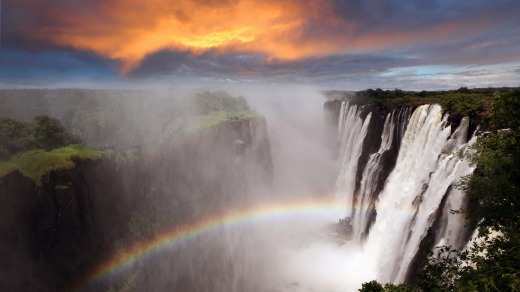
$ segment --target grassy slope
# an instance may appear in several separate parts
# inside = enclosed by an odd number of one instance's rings
[[[190,132],[198,130],[210,128],[220,124],[224,122],[236,120],[244,120],[256,118],[257,114],[253,111],[228,112],[226,111],[212,111],[207,114],[203,115],[197,117],[196,121],[189,127],[187,131]]]
[[[0,178],[12,172],[17,170],[24,175],[32,179],[37,185],[41,185],[43,176],[51,171],[71,169],[75,167],[75,161],[82,160],[98,160],[109,152],[93,150],[80,145],[69,145],[69,146],[58,148],[51,151],[37,150],[28,151],[14,156],[7,162],[0,162]]]

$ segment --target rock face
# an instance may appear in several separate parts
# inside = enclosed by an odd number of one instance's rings
[[[378,194],[382,190],[385,181],[395,165],[402,138],[412,111],[416,108],[408,105],[364,105],[358,101],[350,104],[362,106],[361,115],[360,117],[364,120],[369,113],[372,114],[368,125],[367,134],[363,141],[362,150],[357,166],[354,192],[356,197],[360,196],[360,186],[364,172],[371,155],[377,152],[381,144],[381,140],[386,118],[390,113],[394,112],[391,122],[396,125],[393,129],[393,138],[391,144],[387,150],[382,153],[378,161],[379,166],[377,170],[375,184],[372,188],[374,194]],[[335,154],[339,153],[339,146],[337,134],[342,100],[331,100],[324,103],[324,110],[325,118],[329,126],[333,130],[330,136],[330,140],[331,148]],[[375,195],[370,202],[372,206],[377,198]]]
[[[106,255],[112,253],[126,243],[153,236],[159,230],[241,203],[254,191],[269,192],[272,170],[270,149],[265,120],[261,116],[249,119],[233,120],[177,138],[162,141],[139,151],[131,156],[117,155],[97,161],[78,161],[72,170],[51,172],[45,176],[41,188],[32,181],[16,171],[0,179],[0,202],[3,211],[0,215],[0,285],[5,291],[26,290],[52,291],[65,289]]]
[[[59,288],[60,281],[54,275],[65,278],[69,278],[87,267],[92,258],[84,256],[99,249],[99,243],[96,239],[95,224],[93,214],[91,194],[82,173],[91,168],[90,163],[78,163],[78,167],[74,170],[53,172],[48,174],[42,186],[38,188],[32,180],[28,179],[17,172],[8,175],[0,180],[0,200],[4,211],[0,223],[0,254],[6,266],[0,266],[1,272],[5,278],[0,280],[0,286],[14,290],[24,289],[33,290],[50,290]]]

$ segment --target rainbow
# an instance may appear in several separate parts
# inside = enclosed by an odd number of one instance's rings
[[[191,224],[187,224],[167,231],[151,239],[138,243],[111,257],[99,264],[92,270],[85,277],[74,290],[82,290],[117,272],[122,270],[130,266],[137,261],[150,256],[166,248],[171,247],[187,240],[220,228],[238,225],[246,223],[258,222],[295,216],[300,216],[334,214],[342,214],[341,210],[345,209],[338,206],[337,202],[329,200],[300,200],[298,201],[289,201],[266,203],[254,206],[237,211],[230,212],[207,218]]]

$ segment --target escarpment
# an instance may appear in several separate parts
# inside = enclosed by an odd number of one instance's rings
[[[28,290],[51,291],[67,289],[106,255],[114,253],[123,245],[153,237],[161,231],[198,217],[209,215],[246,202],[254,191],[269,194],[272,171],[271,156],[265,118],[258,116],[243,118],[230,118],[211,126],[175,136],[147,146],[109,153],[98,159],[75,159],[73,168],[52,170],[44,174],[39,183],[17,171],[13,171],[0,178],[0,203],[3,207],[0,223],[0,286],[10,290]],[[196,202],[207,202],[202,205]]]

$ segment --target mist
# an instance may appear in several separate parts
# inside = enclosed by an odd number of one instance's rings
[[[347,245],[336,237],[333,226],[341,216],[334,203],[335,197],[333,188],[339,166],[331,144],[336,138],[336,132],[325,123],[323,104],[326,99],[318,87],[289,85],[216,85],[200,87],[190,85],[153,89],[56,89],[2,90],[2,114],[28,121],[37,115],[46,114],[58,118],[69,131],[81,137],[87,146],[112,151],[117,163],[107,162],[102,163],[103,173],[96,169],[86,182],[93,197],[94,217],[88,219],[99,223],[96,233],[107,241],[95,248],[104,251],[86,266],[96,266],[124,250],[156,238],[176,226],[190,225],[219,214],[240,213],[244,209],[256,210],[261,205],[267,210],[285,205],[288,209],[273,216],[268,210],[233,222],[221,223],[197,235],[157,250],[150,256],[139,258],[130,266],[105,275],[96,281],[72,280],[72,287],[93,291],[101,289],[136,289],[197,291],[339,291],[354,289],[373,275],[361,276],[353,273],[360,251],[359,246]],[[210,126],[206,129],[207,115],[219,119],[219,105],[214,105],[212,99],[228,99],[227,95],[239,97],[238,104],[256,113],[254,124],[240,122],[242,108],[230,122],[236,126]],[[194,134],[193,129],[201,127],[200,134]],[[316,202],[327,202],[331,204],[320,205]],[[28,259],[26,265],[35,265]]]
[[[145,261],[144,266],[150,276],[145,286],[160,290],[167,290],[173,282],[192,282],[185,287],[196,287],[202,291],[355,291],[363,282],[375,279],[374,270],[368,267],[360,245],[349,244],[337,239],[331,227],[341,216],[335,209],[314,209],[286,213],[281,216],[246,219],[238,225],[223,226],[196,238],[185,246],[175,247]],[[323,108],[325,98],[319,88],[311,86],[277,85],[265,86],[227,86],[223,88],[214,87],[213,90],[224,90],[234,96],[244,96],[250,107],[266,119],[273,167],[272,184],[267,189],[263,184],[247,189],[248,206],[258,204],[278,205],[288,201],[296,204],[300,201],[311,200],[335,200],[334,185],[339,167],[329,141],[337,138],[325,122]],[[183,90],[186,97],[210,89],[205,87],[200,89],[193,88]],[[240,204],[236,206],[226,206],[225,210],[245,207]],[[203,206],[207,202],[196,200],[195,205]],[[254,176],[256,171],[250,169],[246,176]],[[189,103],[184,103],[182,107],[187,107]]]
[[[167,290],[173,283],[186,282],[179,287],[196,287],[202,291],[355,291],[364,282],[375,279],[374,269],[367,264],[361,246],[347,243],[336,237],[333,227],[342,214],[333,208],[325,207],[294,211],[289,210],[281,216],[263,215],[259,217],[245,219],[237,225],[233,224],[225,225],[199,236],[185,246],[179,246],[146,260],[144,264],[150,275],[145,286],[160,290]],[[247,190],[248,201],[245,205],[265,204],[275,206],[290,202],[294,204],[305,200],[335,201],[334,186],[339,166],[330,144],[331,139],[336,140],[335,133],[325,124],[323,105],[325,98],[317,87],[282,85],[263,86],[241,86],[217,88],[213,90],[224,90],[235,96],[244,96],[250,107],[266,119],[273,167],[272,185],[268,188],[261,184]],[[197,92],[209,90],[205,87],[190,92]],[[194,204],[203,205],[207,202],[201,201]],[[246,175],[254,175],[255,171],[251,171]]]
[[[1,115],[18,119],[7,123],[34,125],[33,117],[44,114],[57,118],[58,130],[77,135],[94,154],[91,158],[72,157],[72,167],[52,169],[36,178],[16,164],[25,153],[16,153],[0,186],[0,198],[11,198],[7,194],[16,193],[18,199],[4,202],[13,206],[0,227],[6,233],[21,220],[16,239],[0,243],[7,263],[16,262],[15,268],[5,271],[5,286],[14,289],[28,285],[46,290],[113,291],[260,291],[356,291],[364,282],[402,283],[413,277],[414,266],[423,259],[417,251],[421,242],[429,239],[434,247],[443,242],[462,248],[471,234],[460,217],[453,217],[443,201],[464,209],[466,202],[463,192],[449,191],[460,178],[473,170],[468,163],[455,159],[449,149],[468,147],[469,120],[465,118],[457,125],[449,125],[439,105],[365,106],[349,100],[353,93],[333,98],[317,86],[286,84],[210,84],[202,86],[188,85],[146,89],[61,89],[0,90]],[[63,147],[74,154],[78,146]]]

